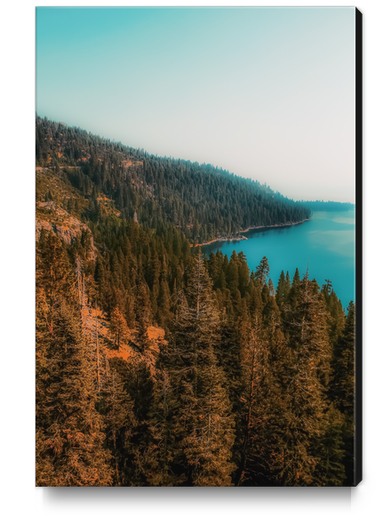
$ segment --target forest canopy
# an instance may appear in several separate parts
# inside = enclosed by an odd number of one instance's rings
[[[65,168],[69,182],[90,199],[91,207],[98,211],[96,202],[100,192],[113,201],[124,218],[132,218],[136,211],[138,221],[156,229],[160,223],[171,223],[192,241],[205,242],[220,236],[234,235],[251,226],[270,225],[301,221],[310,217],[310,209],[297,202],[288,199],[270,189],[266,184],[236,176],[225,170],[206,164],[202,165],[178,159],[156,157],[141,150],[135,149],[94,136],[80,129],[37,118],[36,131],[36,155],[38,167],[49,167],[56,170]]]
[[[37,118],[36,305],[36,485],[41,486],[334,486],[354,485],[354,376],[355,306],[352,302],[345,312],[329,281],[322,286],[305,276],[282,271],[277,285],[269,277],[273,264],[262,254],[255,272],[250,271],[245,254],[223,255],[219,250],[206,258],[195,244],[223,235],[233,235],[249,226],[302,221],[310,216],[309,208],[287,199],[260,184],[207,165],[157,157],[45,119]]]

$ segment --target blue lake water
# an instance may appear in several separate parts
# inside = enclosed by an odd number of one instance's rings
[[[238,253],[242,251],[246,256],[250,270],[255,270],[263,256],[267,257],[270,268],[270,276],[276,289],[281,270],[289,271],[291,281],[297,267],[302,278],[308,266],[310,280],[315,278],[320,286],[324,284],[326,279],[331,280],[333,288],[345,309],[351,300],[355,301],[355,209],[347,211],[335,212],[314,211],[311,220],[300,225],[283,228],[254,230],[243,234],[249,239],[233,242],[218,242],[202,247],[203,253],[207,256],[219,249],[230,257],[234,250]]]

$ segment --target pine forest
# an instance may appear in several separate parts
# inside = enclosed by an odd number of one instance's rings
[[[219,239],[239,238],[247,228],[298,223],[311,217],[311,205],[290,200],[260,183],[205,164],[159,157],[95,136],[83,130],[36,117],[36,486],[346,486],[354,483],[355,304],[351,302],[345,310],[332,288],[332,277],[321,285],[308,276],[281,271],[277,285],[269,279],[273,262],[260,254],[257,269],[252,271],[243,252],[225,255],[219,250],[205,258],[201,244]]]

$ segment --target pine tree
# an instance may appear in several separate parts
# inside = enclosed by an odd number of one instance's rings
[[[268,286],[270,293],[271,296],[275,296],[276,295],[276,291],[273,283],[271,279],[269,279],[268,284]]]
[[[242,403],[239,411],[241,418],[238,429],[237,443],[240,447],[240,466],[237,476],[236,485],[263,485],[267,486],[280,484],[277,474],[281,469],[281,448],[284,442],[285,428],[283,423],[288,409],[288,403],[284,391],[285,387],[284,378],[289,360],[289,351],[280,328],[279,309],[273,296],[269,301],[264,310],[263,325],[256,316],[251,323],[251,328],[247,341],[243,342],[241,362],[242,366],[242,384],[241,399]]]
[[[327,294],[327,290],[323,286],[322,292],[325,296],[325,300],[329,314],[328,321],[328,326],[330,342],[333,348],[338,347],[338,340],[342,335],[345,324],[345,314],[341,302],[337,297],[334,291],[331,291],[330,294]]]
[[[239,288],[239,278],[238,259],[237,255],[235,251],[233,251],[227,270],[226,278],[227,286],[230,290],[232,294],[236,294],[236,292]]]
[[[237,484],[242,484],[248,476],[250,462],[254,461],[255,453],[258,460],[260,457],[254,445],[254,435],[258,432],[259,428],[255,421],[257,415],[254,411],[265,403],[261,400],[261,405],[257,402],[259,399],[259,381],[262,381],[267,359],[266,349],[261,340],[261,328],[258,320],[256,317],[253,325],[249,324],[248,330],[248,335],[242,343],[241,358],[242,372],[242,376],[241,380],[242,384],[241,395],[242,406],[240,411],[242,415],[239,426],[240,458],[240,463]]]
[[[125,389],[123,381],[115,369],[108,366],[104,381],[101,389],[100,402],[99,401],[100,411],[104,417],[106,432],[106,443],[112,455],[112,467],[114,471],[113,478],[114,486],[129,485],[129,478],[127,474],[127,461],[132,448],[132,439],[134,432],[136,423],[133,411],[133,403]]]
[[[151,364],[141,355],[140,359],[134,363],[129,372],[127,379],[126,389],[131,398],[133,405],[133,411],[135,418],[135,424],[132,430],[132,438],[126,448],[128,456],[126,471],[127,483],[133,486],[145,486],[150,484],[151,476],[155,459],[153,452],[154,443],[150,419],[150,412],[154,404],[155,388],[155,382],[152,376],[151,369]]]
[[[111,485],[112,471],[110,465],[111,454],[105,449],[103,420],[95,408],[97,401],[96,372],[96,358],[93,346],[86,339],[83,332],[80,309],[82,292],[76,276],[72,273],[69,261],[62,242],[54,235],[42,233],[38,244],[37,265],[37,282],[36,383],[36,424],[37,432],[36,477],[37,485],[55,486],[98,485]]]
[[[281,271],[281,272],[278,283],[276,293],[276,302],[280,308],[283,304],[285,300],[285,296],[286,280],[284,272],[285,271]]]
[[[94,357],[81,331],[81,322],[66,302],[59,297],[49,314],[44,296],[40,293],[38,297],[37,318],[37,392],[36,423],[37,431],[36,472],[36,482],[38,486],[107,486],[112,484],[111,457],[104,444],[105,438],[103,420],[95,408],[97,400],[97,391],[95,385],[95,364]],[[49,328],[46,324],[50,319]]]
[[[332,387],[334,393],[333,397],[339,409],[344,413],[352,416],[354,409],[354,389],[355,347],[354,349],[355,339],[355,304],[351,302],[348,308],[345,327],[342,335],[339,339],[334,352],[333,364],[334,370],[334,377]]]
[[[148,328],[151,324],[152,319],[150,299],[149,291],[148,286],[144,283],[140,281],[137,287],[136,312],[136,323],[139,335],[146,335]]]
[[[325,414],[322,424],[323,428],[323,432],[322,436],[313,442],[313,452],[317,457],[319,461],[314,472],[314,482],[323,486],[343,486],[346,478],[344,462],[345,456],[343,434],[345,422],[345,417],[331,404]]]
[[[325,388],[330,372],[331,351],[326,330],[326,314],[324,305],[320,294],[314,294],[313,284],[305,277],[301,283],[297,285],[297,278],[294,282],[297,293],[297,305],[289,323],[290,329],[289,342],[293,358],[289,372],[291,380],[287,387],[287,394],[290,400],[290,412],[287,420],[285,444],[281,477],[283,484],[292,486],[317,484],[314,474],[321,457],[314,455],[311,443],[325,435],[325,413],[327,409],[327,402],[325,394]]]
[[[197,486],[231,485],[231,476],[234,466],[231,462],[231,450],[234,440],[233,419],[230,406],[225,388],[222,370],[218,365],[214,350],[215,343],[219,336],[219,320],[212,296],[210,281],[200,254],[195,257],[189,272],[187,289],[177,316],[176,329],[171,343],[172,363],[171,376],[178,402],[174,415],[175,419],[176,451],[174,463],[182,472],[185,478],[185,484]]]
[[[242,251],[238,255],[238,284],[240,293],[243,298],[248,286],[250,273],[249,266],[248,268],[246,257]]]
[[[288,270],[286,274],[285,283],[284,297],[287,301],[291,287],[290,276],[289,277],[289,272]]]
[[[355,424],[354,420],[355,378],[355,304],[351,302],[348,308],[348,312],[345,325],[343,332],[334,348],[334,354],[332,363],[334,374],[330,389],[332,397],[336,406],[344,415],[343,437],[345,454],[344,463],[346,478],[345,485],[352,485],[354,481],[354,440]]]
[[[118,308],[117,306],[113,311],[110,317],[110,330],[114,338],[114,341],[117,349],[119,349],[121,344],[129,342],[130,336],[130,331],[128,327],[124,316]]]
[[[148,468],[147,475],[148,484],[155,486],[172,486],[179,482],[172,465],[174,457],[175,441],[173,413],[176,407],[176,400],[170,380],[168,372],[163,369],[159,369],[157,373],[154,391],[154,397],[150,409],[148,418],[150,435]]]
[[[168,326],[170,326],[172,321],[172,313],[170,312],[171,304],[171,297],[168,283],[166,279],[162,278],[160,285],[160,291],[158,301],[158,316],[157,316],[159,324],[163,329],[167,330]]]
[[[266,284],[269,277],[269,274],[270,270],[267,258],[264,256],[260,262],[258,266],[257,264],[255,275],[260,281],[262,285]]]
[[[74,300],[76,279],[72,274],[70,261],[62,242],[58,237],[45,231],[41,231],[37,247],[36,280],[37,284],[37,288],[41,288],[45,293],[50,310],[59,296],[71,302]]]

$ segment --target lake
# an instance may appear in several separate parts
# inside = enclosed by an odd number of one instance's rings
[[[230,257],[234,250],[238,253],[242,251],[246,256],[250,270],[255,270],[263,256],[267,257],[270,269],[270,276],[276,289],[281,271],[289,271],[291,281],[297,267],[302,278],[308,266],[310,280],[314,278],[321,287],[327,279],[331,280],[334,291],[341,301],[345,309],[351,300],[355,300],[355,210],[330,212],[320,211],[314,211],[311,220],[300,225],[290,227],[253,230],[243,234],[249,239],[231,242],[227,241],[217,242],[202,247],[203,253],[207,256],[219,249]]]

